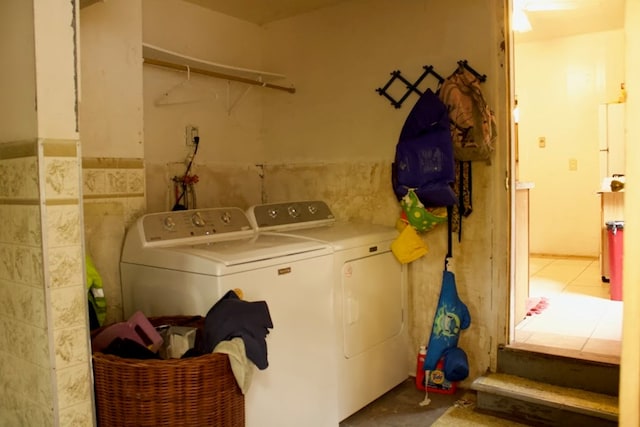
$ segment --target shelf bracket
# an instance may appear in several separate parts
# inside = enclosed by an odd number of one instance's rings
[[[231,98],[231,86],[232,82],[229,79],[227,82],[227,111],[228,115],[231,115],[232,111],[239,103],[244,96],[248,93],[252,86],[247,86],[243,87],[242,91],[233,101],[232,103]]]

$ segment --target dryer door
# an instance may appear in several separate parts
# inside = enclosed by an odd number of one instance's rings
[[[342,267],[343,321],[344,356],[349,359],[401,333],[403,329],[403,322],[402,273],[401,266],[390,251],[345,261]]]

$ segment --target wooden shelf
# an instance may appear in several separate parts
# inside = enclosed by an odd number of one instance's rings
[[[146,64],[178,70],[205,75],[216,78],[236,81],[247,84],[273,89],[285,91],[291,93],[295,93],[295,88],[276,85],[270,82],[276,80],[285,78],[284,75],[275,73],[230,66],[194,58],[154,46],[143,42],[143,57]]]
[[[104,0],[80,0],[80,7],[81,9],[89,6],[95,3],[102,2],[104,2]]]

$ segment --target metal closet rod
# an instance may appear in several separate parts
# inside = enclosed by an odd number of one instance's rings
[[[144,58],[144,62],[148,64],[173,69],[183,71],[187,71],[212,77],[228,80],[236,81],[252,85],[278,90],[285,91],[291,93],[295,93],[296,89],[292,87],[287,87],[264,82],[247,78],[240,77],[228,74],[211,71],[199,68],[192,67],[159,60]]]

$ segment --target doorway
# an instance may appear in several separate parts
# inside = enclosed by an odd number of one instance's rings
[[[536,347],[544,352],[568,354],[583,358],[604,358],[618,362],[621,333],[621,303],[608,299],[609,285],[601,281],[601,205],[598,193],[600,178],[598,155],[599,143],[598,105],[617,101],[620,83],[624,81],[624,1],[607,2],[607,10],[600,10],[598,2],[584,1],[582,8],[572,8],[577,2],[557,0],[544,2],[550,10],[522,10],[530,20],[531,31],[513,34],[512,75],[514,106],[518,108],[512,149],[517,184],[528,184],[527,207],[515,203],[516,223],[526,217],[526,222],[515,229],[516,258],[514,291],[515,299],[512,309],[511,345]],[[518,264],[518,244],[526,233],[528,255]],[[532,5],[534,0],[522,3]],[[619,6],[619,14],[613,13]]]

